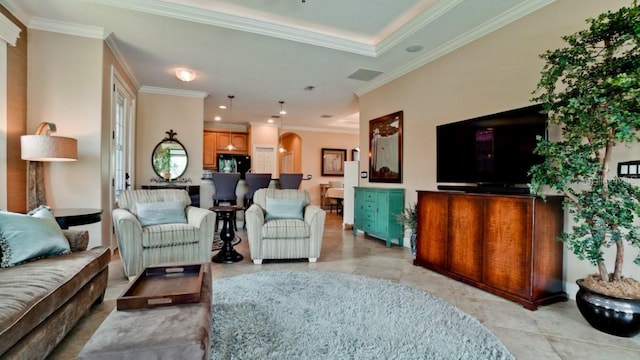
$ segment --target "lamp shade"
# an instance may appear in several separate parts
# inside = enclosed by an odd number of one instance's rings
[[[23,160],[36,161],[77,161],[77,140],[72,138],[46,135],[23,135],[21,138],[21,157]]]

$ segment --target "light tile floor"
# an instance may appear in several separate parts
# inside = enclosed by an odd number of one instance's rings
[[[354,236],[352,231],[342,230],[341,225],[342,219],[334,213],[328,213],[321,256],[317,263],[299,262],[273,262],[254,266],[250,260],[246,233],[241,230],[240,235],[244,240],[235,248],[246,257],[243,261],[233,264],[212,264],[214,279],[267,270],[317,270],[349,273],[387,279],[426,291],[445,300],[476,318],[496,334],[518,360],[559,359],[595,359],[640,360],[640,335],[633,338],[615,337],[595,330],[589,326],[579,313],[574,300],[541,307],[536,311],[530,311],[517,304],[414,265],[408,248],[386,248],[383,241],[359,235]],[[115,300],[124,290],[128,284],[123,272],[120,260],[116,253],[109,267],[109,283],[104,303],[93,308],[78,324],[55,350],[50,359],[74,359],[105,317],[115,308]]]

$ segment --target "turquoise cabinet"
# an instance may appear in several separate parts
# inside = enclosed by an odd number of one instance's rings
[[[355,202],[354,213],[354,236],[359,229],[367,235],[382,239],[386,241],[386,246],[390,247],[393,241],[400,246],[403,246],[404,229],[396,220],[396,215],[402,213],[404,206],[404,189],[396,188],[354,187],[354,198]]]

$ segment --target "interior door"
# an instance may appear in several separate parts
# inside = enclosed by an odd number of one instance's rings
[[[134,163],[133,152],[134,147],[135,99],[134,93],[129,88],[115,68],[112,67],[111,128],[112,133],[111,140],[111,153],[110,151],[111,163],[110,169],[111,183],[109,217],[113,209],[117,207],[117,202],[122,192],[134,183],[133,174]],[[114,249],[118,246],[112,231],[111,242],[111,248]]]

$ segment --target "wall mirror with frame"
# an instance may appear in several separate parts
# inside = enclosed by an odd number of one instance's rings
[[[403,112],[399,111],[369,121],[369,182],[402,183],[402,140]]]
[[[165,181],[169,182],[180,178],[186,171],[188,164],[188,155],[186,149],[180,141],[178,141],[176,137],[177,134],[171,129],[165,133],[168,135],[154,147],[151,159],[153,169],[156,175]]]

